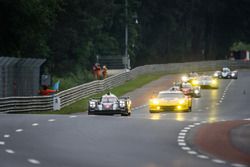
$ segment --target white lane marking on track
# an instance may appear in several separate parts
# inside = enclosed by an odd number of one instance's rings
[[[185,129],[182,129],[181,132],[185,132],[185,133],[189,131]]]
[[[36,164],[36,165],[40,164],[40,161],[39,161],[35,159],[28,159],[27,161],[32,164]]]
[[[178,141],[177,139],[178,143],[183,142],[185,142],[184,139],[178,139]]]
[[[4,141],[0,141],[0,145],[5,145],[5,142]]]
[[[179,139],[184,139],[186,137],[184,136],[178,136]]]
[[[5,138],[9,138],[11,136],[9,134],[5,134],[4,137]]]
[[[195,127],[195,125],[189,125],[190,129],[191,128]]]
[[[250,118],[245,118],[247,119],[243,119],[246,120],[250,120]]]
[[[185,127],[184,129],[188,130],[192,129],[190,127]]]
[[[202,123],[194,123],[194,125],[200,125]]]
[[[177,143],[180,145],[178,146],[186,146],[186,143],[182,142]]]
[[[75,115],[71,115],[73,116],[69,116],[69,118],[76,118],[78,116]]]
[[[192,154],[193,155],[197,154],[197,152],[193,151],[188,151],[188,154]]]
[[[40,124],[36,123],[33,123],[32,126],[38,126]]]
[[[24,130],[22,129],[17,129],[16,132],[22,132]]]
[[[185,136],[187,134],[185,133],[179,133],[179,136]]]
[[[234,163],[236,164],[231,164],[231,166],[236,167],[247,167],[247,165],[239,164],[238,164]]]
[[[191,150],[191,148],[187,147],[182,147],[183,150]]]
[[[213,159],[212,161],[219,164],[225,164],[226,162],[222,160],[218,159]]]
[[[5,152],[10,154],[14,154],[16,152],[10,149],[6,149]]]
[[[197,155],[198,158],[205,159],[209,159],[209,157],[204,155]]]
[[[56,120],[54,119],[49,119],[48,121],[50,122],[54,122]]]

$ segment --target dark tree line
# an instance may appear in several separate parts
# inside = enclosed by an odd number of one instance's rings
[[[128,16],[126,20],[124,6],[125,0],[10,0],[0,0],[0,56],[6,56],[25,57],[48,58],[47,68],[52,72],[58,74],[63,74],[76,71],[80,69],[90,69],[91,65],[95,62],[95,55],[111,55],[115,56],[124,54],[124,33],[125,21],[127,21],[129,26],[129,52],[132,62],[132,66],[156,63],[183,62],[188,61],[205,60],[224,59],[228,54],[229,49],[234,42],[242,41],[248,43],[250,38],[250,0],[140,0],[128,0]],[[137,18],[140,24],[134,23]]]

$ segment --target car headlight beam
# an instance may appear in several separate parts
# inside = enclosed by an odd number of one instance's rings
[[[91,107],[89,108],[95,108],[96,107],[96,103],[94,102],[90,102],[89,106]]]

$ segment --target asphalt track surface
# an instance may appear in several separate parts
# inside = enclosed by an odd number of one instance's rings
[[[197,167],[201,167],[247,166],[228,161],[222,160],[207,154],[197,149],[196,145],[192,144],[192,136],[201,125],[208,124],[213,122],[229,120],[241,120],[250,118],[249,100],[250,98],[250,70],[240,70],[238,80],[219,80],[219,89],[208,89],[202,90],[202,98],[193,99],[193,108],[191,113],[170,113],[150,114],[146,105],[137,106],[130,117],[112,116],[88,116],[87,114],[77,115],[46,115],[0,114],[0,167],[31,167],[35,166],[48,167]],[[167,85],[160,85],[161,89],[170,85],[175,76],[165,76],[160,80]],[[160,90],[156,87],[150,89]]]

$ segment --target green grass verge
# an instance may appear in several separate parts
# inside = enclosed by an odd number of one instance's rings
[[[166,73],[152,73],[150,74],[140,75],[140,76],[133,80],[131,80],[122,85],[113,88],[109,90],[111,92],[117,96],[121,96],[136,89],[141,87],[146,84],[150,82],[158,79],[164,75],[166,75]],[[83,112],[87,111],[88,104],[88,100],[91,98],[95,97],[99,97],[108,91],[106,91],[101,93],[100,93],[81,100],[63,108],[59,111],[42,112],[42,114],[69,114]]]

